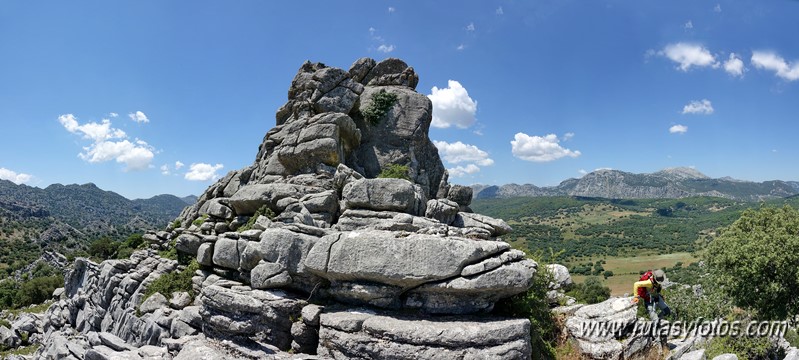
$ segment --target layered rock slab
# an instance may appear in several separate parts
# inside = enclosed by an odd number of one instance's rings
[[[326,313],[320,316],[319,346],[317,354],[338,359],[375,359],[379,358],[402,359],[420,358],[429,359],[529,359],[533,350],[529,345],[530,331],[530,321],[525,319],[470,318],[464,319],[455,317],[437,318],[402,317],[388,314],[380,314],[366,310],[353,309]]]

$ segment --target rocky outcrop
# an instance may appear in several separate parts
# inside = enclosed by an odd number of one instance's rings
[[[629,297],[621,298],[611,298],[598,304],[579,306],[570,311],[565,323],[566,329],[572,340],[576,342],[576,347],[586,359],[646,359],[654,353],[661,354],[665,351],[662,339],[644,331],[634,331],[637,320],[637,304],[633,303]]]
[[[214,184],[180,215],[180,226],[165,234],[151,233],[146,237],[153,250],[137,252],[130,259],[96,264],[81,258],[67,278],[65,296],[49,309],[44,323],[50,339],[42,354],[64,350],[58,342],[71,344],[70,356],[99,358],[140,356],[146,345],[168,349],[168,356],[187,358],[224,352],[245,358],[279,357],[286,350],[335,358],[529,358],[531,353],[529,319],[497,319],[490,314],[498,300],[528,291],[539,265],[498,238],[512,230],[506,222],[470,212],[471,188],[449,184],[438,152],[428,137],[432,107],[429,99],[414,90],[419,78],[413,69],[399,59],[359,59],[348,71],[306,61],[293,79],[286,103],[276,113],[276,126],[265,135],[253,165],[231,172]],[[149,283],[166,272],[185,271],[176,261],[159,258],[155,251],[173,243],[181,258],[194,258],[200,269],[192,276],[193,297],[184,291],[143,297]],[[388,167],[408,171],[397,178],[377,177]],[[384,109],[374,110],[377,95],[396,99]],[[365,114],[384,114],[367,120]]]
[[[518,319],[472,318],[464,319],[449,317],[431,319],[404,316],[398,317],[361,309],[340,310],[321,314],[319,338],[321,344],[319,354],[336,359],[479,359],[521,359],[530,358],[532,350],[529,343],[530,331],[530,321]]]

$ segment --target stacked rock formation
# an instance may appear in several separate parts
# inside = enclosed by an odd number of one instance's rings
[[[196,204],[185,209],[179,219],[182,226],[147,237],[154,249],[173,242],[177,251],[195,258],[201,266],[193,278],[196,299],[180,309],[156,294],[145,301],[141,295],[153,276],[176,269],[177,263],[142,252],[125,261],[80,264],[67,278],[67,296],[48,311],[45,327],[50,335],[64,337],[66,327],[77,330],[82,335],[78,353],[99,342],[96,334],[123,339],[130,347],[161,346],[181,358],[197,353],[213,354],[207,347],[237,344],[222,357],[263,358],[288,350],[330,358],[484,358],[523,359],[531,356],[529,320],[500,318],[490,315],[496,301],[527,291],[538,266],[498,237],[512,230],[505,222],[470,212],[471,188],[449,184],[447,173],[428,134],[432,116],[431,100],[414,90],[419,78],[412,68],[397,58],[376,62],[363,57],[347,71],[308,61],[300,68],[289,89],[287,103],[276,112],[276,126],[267,132],[252,166],[233,171],[208,188]],[[406,179],[378,177],[387,168],[407,170]],[[365,114],[383,114],[367,121]],[[45,346],[40,352],[57,351]],[[380,97],[393,99],[388,105]]]

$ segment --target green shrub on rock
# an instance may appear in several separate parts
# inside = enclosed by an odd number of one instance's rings
[[[395,164],[391,164],[383,168],[381,172],[378,176],[378,178],[391,178],[402,179],[410,181],[409,171],[409,167],[406,165]]]
[[[372,103],[368,107],[362,110],[362,113],[366,121],[373,125],[377,125],[381,119],[395,103],[397,99],[397,95],[381,90],[371,96]]]

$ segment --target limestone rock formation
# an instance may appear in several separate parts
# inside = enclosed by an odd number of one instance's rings
[[[81,258],[67,277],[64,295],[47,311],[44,322],[47,340],[38,353],[44,357],[81,358],[215,358],[284,358],[287,350],[338,359],[363,358],[478,358],[523,359],[531,356],[529,319],[499,319],[490,314],[497,301],[527,291],[539,265],[497,237],[512,231],[506,222],[470,212],[471,188],[450,184],[437,150],[428,137],[432,108],[429,98],[414,91],[419,79],[413,68],[397,58],[375,61],[367,58],[356,61],[348,71],[308,62],[302,65],[288,90],[288,101],[276,112],[276,126],[266,133],[253,165],[231,172],[208,188],[193,206],[187,207],[179,218],[181,226],[146,236],[153,249],[137,252],[129,259],[96,264]],[[193,294],[179,292],[143,297],[148,285],[161,274],[182,270],[185,266],[157,256],[155,251],[171,245],[182,255],[195,259],[201,268],[192,276]],[[388,167],[408,170],[403,179],[378,177]],[[374,98],[388,94],[394,101],[388,105]],[[366,114],[383,114],[367,121]]]

